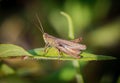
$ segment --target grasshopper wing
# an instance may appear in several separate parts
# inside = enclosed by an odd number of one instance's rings
[[[77,50],[85,50],[86,49],[86,45],[84,45],[70,41],[59,39],[57,39],[56,42],[59,46],[61,46],[59,45],[65,46],[72,49]]]
[[[56,42],[55,42],[57,46],[55,47],[58,49],[62,52],[63,52],[76,58],[80,58],[79,54],[81,53],[81,50],[85,50],[86,48],[86,46],[81,44],[80,44],[70,41],[60,39],[56,39]]]

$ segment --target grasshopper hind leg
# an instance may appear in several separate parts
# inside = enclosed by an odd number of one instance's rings
[[[60,59],[63,55],[63,53],[58,49],[57,48],[58,52],[58,57],[59,61]]]
[[[58,49],[57,48],[58,52],[58,63],[62,62],[60,60],[60,59],[63,55],[63,52],[62,52]]]
[[[58,53],[58,58],[61,58],[63,54],[59,49],[58,51],[59,55]]]

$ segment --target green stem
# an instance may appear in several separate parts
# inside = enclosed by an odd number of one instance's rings
[[[74,31],[73,27],[72,20],[70,16],[64,12],[60,12],[62,15],[66,17],[68,22],[68,28],[69,28],[68,32],[69,30],[68,35],[70,39],[74,39]]]
[[[77,83],[84,83],[84,81],[82,75],[80,71],[80,66],[79,61],[74,60],[73,63],[72,61],[74,68],[75,66],[76,72],[76,77]]]
[[[72,20],[70,16],[64,12],[61,12],[61,14],[67,18],[68,24],[69,28],[68,26],[69,30],[67,31],[69,31],[68,35],[70,39],[74,39],[74,32]],[[76,71],[76,77],[77,83],[84,83],[82,75],[80,72],[80,65],[78,61],[76,60],[75,60],[72,62],[74,67],[75,67]]]

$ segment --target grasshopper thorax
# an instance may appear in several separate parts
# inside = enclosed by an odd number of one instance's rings
[[[53,44],[55,40],[55,36],[54,38],[53,36],[48,34],[49,33],[44,33],[43,36],[43,38],[46,44],[47,42],[47,44],[50,43],[48,44]]]

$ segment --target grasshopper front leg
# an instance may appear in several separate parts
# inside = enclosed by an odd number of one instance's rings
[[[45,43],[44,51],[46,54],[47,50],[48,46],[49,48],[49,43],[47,43],[46,45]]]
[[[48,42],[47,44],[45,44],[44,51],[45,55],[44,53],[45,56],[48,52],[50,48],[47,48],[50,46]]]

